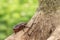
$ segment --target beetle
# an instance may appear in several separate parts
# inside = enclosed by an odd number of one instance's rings
[[[24,29],[25,27],[26,29],[26,24],[28,23],[19,23],[21,24],[17,24],[13,29],[14,33],[16,33]]]

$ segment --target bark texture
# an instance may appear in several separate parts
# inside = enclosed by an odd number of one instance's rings
[[[14,37],[16,37],[12,39],[17,40],[60,40],[60,33],[59,35],[60,31],[60,0],[39,0],[39,8],[38,6],[37,10],[35,14],[31,19],[26,26],[30,28],[26,28],[25,31],[25,32],[20,31],[19,33],[15,34],[15,36],[12,36],[6,39],[7,40],[9,40],[9,38]],[[19,35],[20,35],[20,36],[19,37]]]

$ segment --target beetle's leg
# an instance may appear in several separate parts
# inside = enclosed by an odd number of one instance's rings
[[[24,33],[24,28],[23,31]]]
[[[31,28],[29,27],[25,26],[27,27],[24,28]]]
[[[27,33],[27,34],[30,38],[31,35]]]

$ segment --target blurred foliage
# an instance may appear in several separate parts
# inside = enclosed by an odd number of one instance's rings
[[[8,36],[13,33],[13,29],[12,31],[14,25],[18,24],[16,23],[24,22],[28,22],[35,12],[36,8],[37,8],[38,4],[37,0],[0,0],[0,40],[3,40]]]

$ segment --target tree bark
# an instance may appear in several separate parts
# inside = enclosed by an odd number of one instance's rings
[[[39,6],[35,14],[31,19],[26,26],[30,28],[26,28],[24,32],[22,31],[21,31],[16,34],[15,35],[14,37],[12,34],[12,36],[6,39],[7,40],[9,40],[11,38],[15,40],[60,40],[60,33],[59,35],[60,31],[59,28],[60,30],[60,0],[39,0]],[[12,38],[13,37],[15,38]]]

